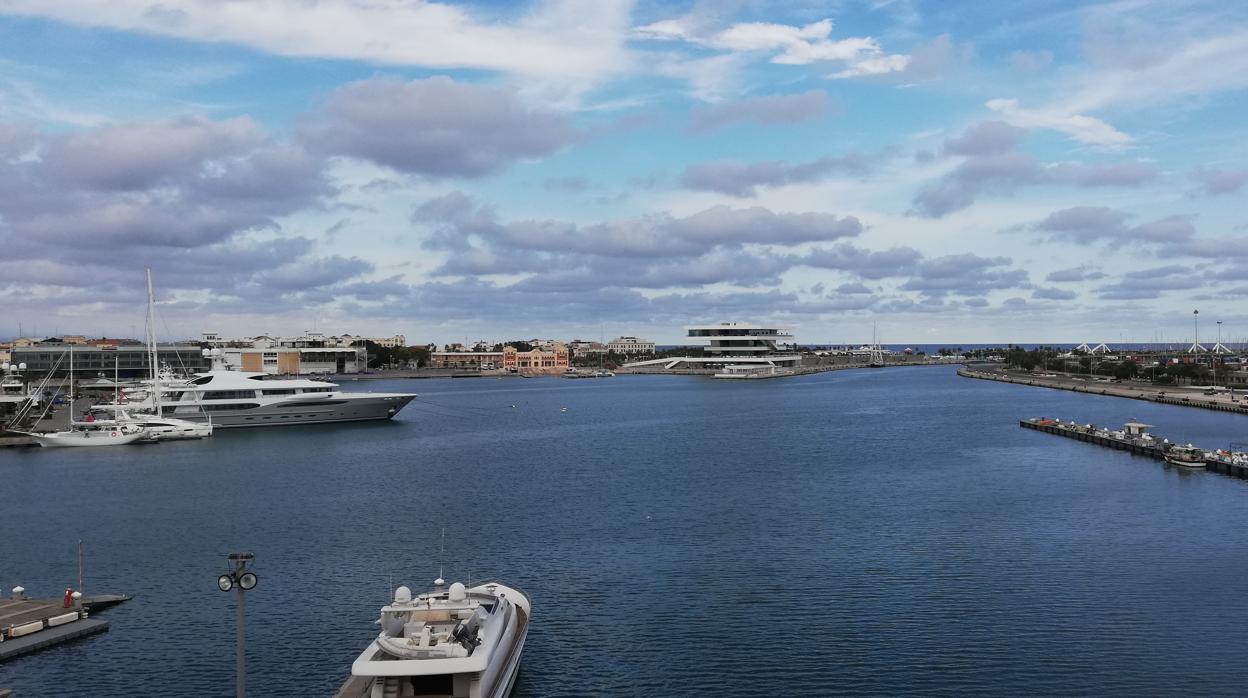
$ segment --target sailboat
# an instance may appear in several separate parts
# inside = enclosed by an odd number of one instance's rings
[[[147,280],[147,343],[150,380],[154,406],[154,413],[146,411],[149,407],[143,406],[143,411],[133,411],[118,398],[114,404],[101,407],[114,411],[118,420],[137,425],[147,430],[152,438],[158,440],[195,439],[213,436],[213,426],[209,418],[203,423],[165,416],[161,397],[163,377],[157,366],[158,353],[156,348],[154,316],[154,299],[150,267],[146,270]]]
[[[878,342],[878,337],[875,324],[873,322],[873,339],[870,352],[869,366],[875,368],[884,367],[886,362],[884,352]]]
[[[615,377],[614,373],[604,367],[604,358],[607,352],[604,333],[600,331],[600,343],[603,347],[603,351],[599,353],[599,368],[590,374],[592,378],[600,378]]]
[[[73,362],[73,345],[69,345],[69,429],[53,432],[26,432],[42,447],[97,447],[123,445],[149,439],[149,432],[144,427],[114,419],[96,420],[90,415],[83,421],[74,421],[74,396],[75,392]]]

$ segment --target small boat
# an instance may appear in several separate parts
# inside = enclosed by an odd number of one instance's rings
[[[213,427],[212,423],[195,422],[158,415],[145,413],[132,413],[126,410],[115,408],[117,421],[137,426],[146,429],[153,440],[169,440],[198,439],[213,436]]]
[[[1173,446],[1165,453],[1165,461],[1170,464],[1182,467],[1191,468],[1202,468],[1206,467],[1206,454],[1204,450],[1194,446],[1191,444],[1184,446]]]
[[[380,634],[352,664],[352,676],[336,693],[334,698],[405,698],[415,696],[430,698],[504,698],[509,695],[517,673],[528,628],[531,607],[529,598],[521,591],[496,582],[486,582],[469,588],[457,582],[447,587],[440,577],[431,591],[414,597],[409,587],[401,586],[395,591],[392,603],[380,609]]]

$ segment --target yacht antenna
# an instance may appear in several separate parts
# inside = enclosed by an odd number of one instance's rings
[[[442,527],[441,536],[441,549],[439,559],[439,572],[438,579],[444,579],[443,572],[443,565],[445,546],[445,527]]]

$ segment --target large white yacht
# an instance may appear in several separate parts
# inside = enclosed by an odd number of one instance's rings
[[[382,608],[379,622],[381,633],[352,664],[352,676],[337,693],[334,698],[505,698],[510,692],[517,673],[531,613],[530,599],[521,591],[492,581],[468,588],[457,582],[447,587],[440,577],[431,592],[414,597],[408,587],[402,586],[395,591],[393,603]]]
[[[390,419],[414,398],[416,394],[341,392],[336,384],[320,380],[275,378],[262,373],[225,370],[213,370],[195,374],[188,380],[159,383],[160,408],[164,416],[195,422],[209,422],[216,428],[251,427]],[[130,409],[154,409],[153,397],[149,388],[132,395],[136,399],[128,403]]]

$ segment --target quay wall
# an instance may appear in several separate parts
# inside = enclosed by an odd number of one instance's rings
[[[957,373],[962,377],[1023,385],[1129,399],[1141,400],[1173,405],[1242,414],[1248,414],[1248,404],[1238,404],[1206,399],[1202,396],[1185,397],[1167,396],[1159,396],[1157,392],[1164,392],[1164,388],[1151,393],[1136,390],[1132,388],[1122,388],[1115,384],[1076,385],[1037,378],[1027,378],[1009,375],[995,371],[985,371],[963,366]]]

